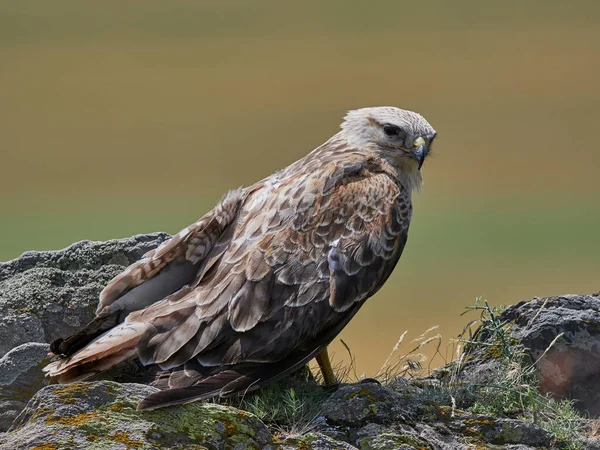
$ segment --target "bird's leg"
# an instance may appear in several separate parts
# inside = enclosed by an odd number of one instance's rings
[[[327,346],[316,356],[316,360],[318,363],[320,368],[323,375],[324,381],[326,385],[332,385],[336,383],[336,382],[332,367],[327,350]]]

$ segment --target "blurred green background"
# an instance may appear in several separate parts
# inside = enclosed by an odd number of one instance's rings
[[[359,372],[374,374],[405,329],[409,329],[408,340],[435,324],[448,342],[468,320],[458,314],[479,295],[504,305],[541,295],[594,292],[600,290],[600,154],[595,134],[600,122],[600,2],[595,0],[567,2],[558,0],[458,1],[300,2],[159,0],[84,2],[80,1],[0,0],[0,260],[8,260],[29,249],[58,249],[80,239],[100,240],[159,230],[175,232],[206,212],[227,189],[249,184],[300,157],[335,133],[346,110],[363,106],[394,105],[421,112],[439,132],[433,156],[424,167],[425,186],[415,200],[415,211],[408,247],[389,283],[365,307],[341,335],[354,352]],[[338,361],[347,358],[339,343],[334,346]]]

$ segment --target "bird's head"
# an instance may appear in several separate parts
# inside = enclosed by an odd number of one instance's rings
[[[405,169],[419,171],[430,151],[436,132],[433,128],[420,114],[394,107],[371,107],[349,111],[342,124],[340,133],[350,146],[359,148],[364,147],[376,148],[383,155],[393,161],[395,165]]]

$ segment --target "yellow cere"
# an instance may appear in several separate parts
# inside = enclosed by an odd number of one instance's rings
[[[416,149],[417,148],[421,146],[424,146],[426,142],[425,141],[423,137],[419,137],[414,141],[413,145]]]

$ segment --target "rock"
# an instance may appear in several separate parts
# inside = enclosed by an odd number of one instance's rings
[[[436,450],[471,450],[475,448],[473,444],[466,441],[462,435],[454,434],[443,424],[434,422],[429,424],[420,423],[415,425],[415,430],[418,436],[427,442],[430,447],[424,447],[427,448],[432,448]],[[491,447],[482,445],[479,447],[488,449]]]
[[[107,282],[125,267],[141,257],[145,253],[170,237],[164,233],[155,233],[147,235],[140,235],[125,239],[102,242],[81,241],[59,251],[35,252],[27,252],[17,259],[4,263],[0,263],[0,357],[16,346],[29,342],[50,342],[58,337],[69,335],[91,320],[98,301],[98,295]]]
[[[557,439],[554,435],[527,421],[515,419],[511,410],[501,409],[496,418],[472,413],[490,410],[474,407],[471,412],[461,411],[474,405],[473,398],[479,394],[478,388],[505,375],[507,369],[499,361],[493,340],[482,327],[477,337],[487,343],[473,348],[458,378],[454,366],[438,371],[448,375],[413,380],[399,379],[386,386],[370,381],[342,385],[323,402],[318,417],[306,425],[310,432],[299,435],[272,435],[267,426],[255,416],[230,406],[201,402],[146,412],[135,411],[136,402],[157,389],[145,385],[155,369],[142,367],[135,359],[100,375],[102,380],[63,386],[47,385],[40,368],[48,362],[48,343],[56,337],[68,335],[87,323],[93,316],[100,291],[111,278],[145,253],[170,237],[166,233],[157,233],[107,242],[80,242],[58,252],[27,252],[16,260],[0,264],[0,450],[116,449],[200,449],[341,450],[465,450],[473,448],[516,450],[548,449],[580,440],[584,448],[600,448],[595,429]],[[499,317],[510,341],[505,349],[525,348],[536,365],[542,390],[558,398],[576,399],[581,410],[600,416],[600,294],[589,296],[566,296],[532,300],[509,308]],[[270,423],[275,430],[296,429],[297,423]],[[546,429],[556,429],[541,421]],[[486,399],[479,396],[477,406]],[[311,404],[311,417],[316,411]]]
[[[496,418],[468,413],[448,406],[442,406],[430,400],[423,389],[415,385],[419,381],[411,382],[400,378],[389,387],[371,383],[360,383],[343,386],[326,401],[317,422],[321,432],[366,450],[403,449],[438,449],[445,450],[470,449],[475,444],[495,448],[509,449],[516,445],[522,450],[529,448],[549,448],[555,440],[554,436],[540,427],[529,422],[507,418]]]
[[[401,450],[430,449],[434,448],[425,440],[413,434],[404,434],[392,432],[384,432],[373,436],[365,438],[359,440],[359,445],[361,450]]]
[[[54,385],[43,388],[31,399],[10,430],[4,435],[0,450],[23,450],[37,447],[66,450],[86,448],[111,449],[129,448],[142,450],[159,448],[172,449],[267,449],[272,448],[272,436],[266,426],[253,415],[237,409],[211,403],[195,403],[152,411],[139,412],[134,408],[141,398],[157,390],[149,386],[101,381],[78,383],[66,386]]]
[[[57,337],[70,335],[93,318],[100,291],[111,278],[148,251],[170,237],[165,232],[146,235],[140,235],[125,239],[102,242],[81,241],[59,251],[37,252],[27,252],[15,260],[0,264],[0,358],[0,431],[5,431],[16,416],[35,392],[47,383],[40,369],[47,363],[48,343]],[[118,367],[102,377],[126,381],[137,381],[145,372],[139,363],[133,361]]]
[[[449,430],[475,440],[497,445],[520,444],[534,447],[535,448],[541,447],[546,448],[550,446],[555,439],[553,435],[534,424],[529,422],[514,419],[504,418],[495,418],[484,416],[471,414],[456,410],[452,411],[450,407],[440,407],[438,410],[439,418]]]
[[[5,354],[0,360],[0,431],[6,431],[14,419],[25,406],[28,400],[41,388],[48,382],[41,375],[41,367],[49,360],[48,355],[49,348],[48,344],[36,343],[27,343],[19,346]]]
[[[514,342],[523,346],[534,362],[542,393],[550,395],[557,400],[568,399],[574,401],[575,408],[584,413],[596,417],[600,417],[600,293],[592,295],[567,295],[545,298],[538,298],[509,307],[499,317],[499,321],[504,321]],[[461,374],[461,381],[468,382],[486,383],[500,370],[498,364],[494,359],[493,348],[486,352],[476,349]]]
[[[341,425],[351,427],[359,427],[368,423],[386,424],[396,420],[407,420],[415,415],[418,404],[415,398],[409,395],[403,396],[394,390],[386,388],[377,383],[359,383],[340,387],[324,404],[321,411],[321,415],[330,424]]]
[[[320,433],[309,433],[301,435],[293,435],[276,439],[277,446],[277,450],[358,450],[357,448],[345,442],[338,441]]]
[[[48,359],[49,345],[42,343],[32,343],[30,342],[19,346],[6,353],[0,360],[0,386],[8,386],[12,384],[23,374],[33,367]]]
[[[591,437],[589,438],[584,438],[582,443],[585,450],[600,450],[600,438],[595,438]]]
[[[556,399],[570,399],[575,401],[575,407],[596,417],[600,416],[600,296],[567,295],[562,297],[537,298],[529,302],[523,302],[507,309],[501,317],[514,325],[512,333],[529,351],[533,361],[537,361],[536,367],[540,383],[540,392],[550,394]],[[552,342],[561,332],[563,335],[546,351]]]
[[[370,437],[380,435],[387,432],[393,430],[388,426],[375,423],[369,423],[356,431],[356,437],[358,442],[362,438]]]
[[[2,436],[4,431],[8,430],[14,420],[26,405],[26,403],[22,401],[10,399],[0,400],[0,442],[4,442]]]

